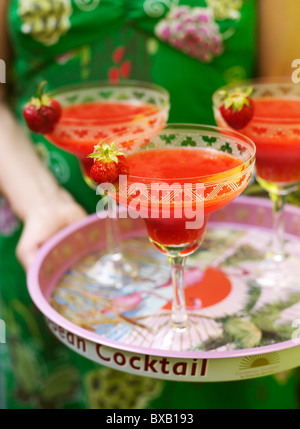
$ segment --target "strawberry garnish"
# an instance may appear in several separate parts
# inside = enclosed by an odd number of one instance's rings
[[[47,94],[43,94],[43,88],[46,82],[42,82],[38,89],[37,97],[32,97],[30,101],[26,104],[23,110],[23,116],[25,120],[28,127],[32,132],[40,134],[46,134],[51,133],[56,125],[60,118],[62,113],[62,109],[60,103],[56,100],[50,98]]]
[[[90,173],[92,180],[98,184],[103,183],[114,183],[116,180],[118,176],[118,172],[116,163],[112,162],[110,162],[96,161],[92,167]]]
[[[118,166],[118,174],[121,175],[128,175],[129,171],[129,165],[127,160],[125,156],[121,154],[119,155],[117,155],[118,161],[117,168]]]
[[[245,91],[237,90],[229,94],[224,91],[223,90],[221,95],[224,99],[223,103],[220,107],[220,111],[222,116],[228,125],[233,129],[238,130],[243,128],[249,123],[252,118],[254,111],[254,103],[252,98],[250,98],[253,88],[249,88]]]
[[[105,183],[116,183],[120,175],[127,175],[129,171],[129,166],[127,161],[125,157],[122,152],[116,150],[116,146],[114,142],[109,146],[105,143],[95,146],[94,153],[90,154],[89,157],[94,158],[94,163],[91,169],[90,173],[92,180],[98,184]]]

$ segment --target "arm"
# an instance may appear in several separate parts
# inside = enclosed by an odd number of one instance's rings
[[[0,104],[0,192],[5,195],[15,213],[24,223],[24,229],[16,251],[18,257],[24,268],[28,268],[39,247],[56,232],[63,227],[85,216],[85,212],[64,189],[60,187],[52,175],[40,160],[35,151],[31,142],[24,131],[16,121],[2,100]]]
[[[64,189],[60,187],[52,175],[40,160],[26,132],[18,123],[4,102],[5,90],[5,83],[0,89],[0,191],[8,200],[15,213],[24,223],[24,228],[17,250],[17,255],[24,267],[28,268],[40,245],[61,228],[85,216],[85,212]],[[8,49],[5,40],[5,29],[4,22],[0,22],[0,58],[7,60]],[[0,20],[4,20],[5,14],[5,1],[0,1]]]
[[[258,55],[259,75],[263,77],[282,76],[290,77],[293,70],[291,66],[294,59],[300,58],[300,40],[299,33],[300,11],[299,2],[294,0],[258,0],[259,25],[258,34]]]

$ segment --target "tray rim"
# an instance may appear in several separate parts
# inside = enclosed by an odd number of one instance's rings
[[[223,351],[174,351],[136,346],[113,340],[106,338],[80,327],[59,314],[49,303],[45,298],[40,289],[38,280],[39,272],[45,258],[52,249],[61,241],[79,229],[106,218],[106,213],[90,214],[85,218],[70,225],[62,229],[48,240],[39,250],[34,261],[29,268],[27,275],[27,288],[33,302],[42,314],[53,323],[61,327],[67,331],[85,340],[111,348],[137,354],[166,357],[177,359],[231,359],[283,351],[291,348],[300,347],[300,338],[296,341],[292,339],[284,342],[257,347],[237,350]],[[269,209],[272,207],[272,203],[266,198],[246,196],[240,196],[229,205],[259,205]],[[51,283],[55,284],[71,264],[72,258],[68,262],[68,267],[64,266],[61,270],[57,272]],[[300,216],[300,208],[287,204],[286,211]],[[230,225],[230,222],[216,221],[210,221],[209,225],[226,223]],[[269,229],[268,227],[263,227],[258,226],[256,228]],[[293,234],[286,234],[296,238],[297,236]]]

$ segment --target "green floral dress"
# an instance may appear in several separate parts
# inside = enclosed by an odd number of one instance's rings
[[[8,17],[14,60],[11,74],[12,86],[12,107],[21,121],[22,106],[35,93],[39,83],[46,79],[49,90],[73,82],[107,79],[114,82],[127,78],[154,82],[166,88],[171,94],[170,122],[185,122],[214,124],[211,103],[211,93],[222,84],[252,76],[254,72],[256,13],[255,0],[47,0],[11,0]],[[77,355],[62,345],[47,331],[42,316],[34,307],[27,292],[25,275],[15,256],[15,249],[21,232],[22,226],[11,211],[5,199],[0,196],[0,280],[1,284],[0,307],[0,318],[6,322],[6,343],[0,343],[0,408],[102,408],[106,409],[157,408],[163,409],[190,408],[292,408],[296,406],[296,383],[294,374],[263,378],[256,380],[217,384],[170,382],[139,377],[104,368]],[[43,161],[58,179],[91,214],[95,211],[97,195],[84,184],[76,158],[49,144],[39,135],[31,136]]]

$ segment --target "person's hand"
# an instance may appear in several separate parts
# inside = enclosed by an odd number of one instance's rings
[[[16,250],[16,255],[26,271],[32,262],[38,250],[43,243],[62,228],[85,217],[86,213],[82,207],[76,203],[70,195],[65,190],[60,189],[57,195],[49,201],[38,204],[29,211],[24,223],[24,228]]]

